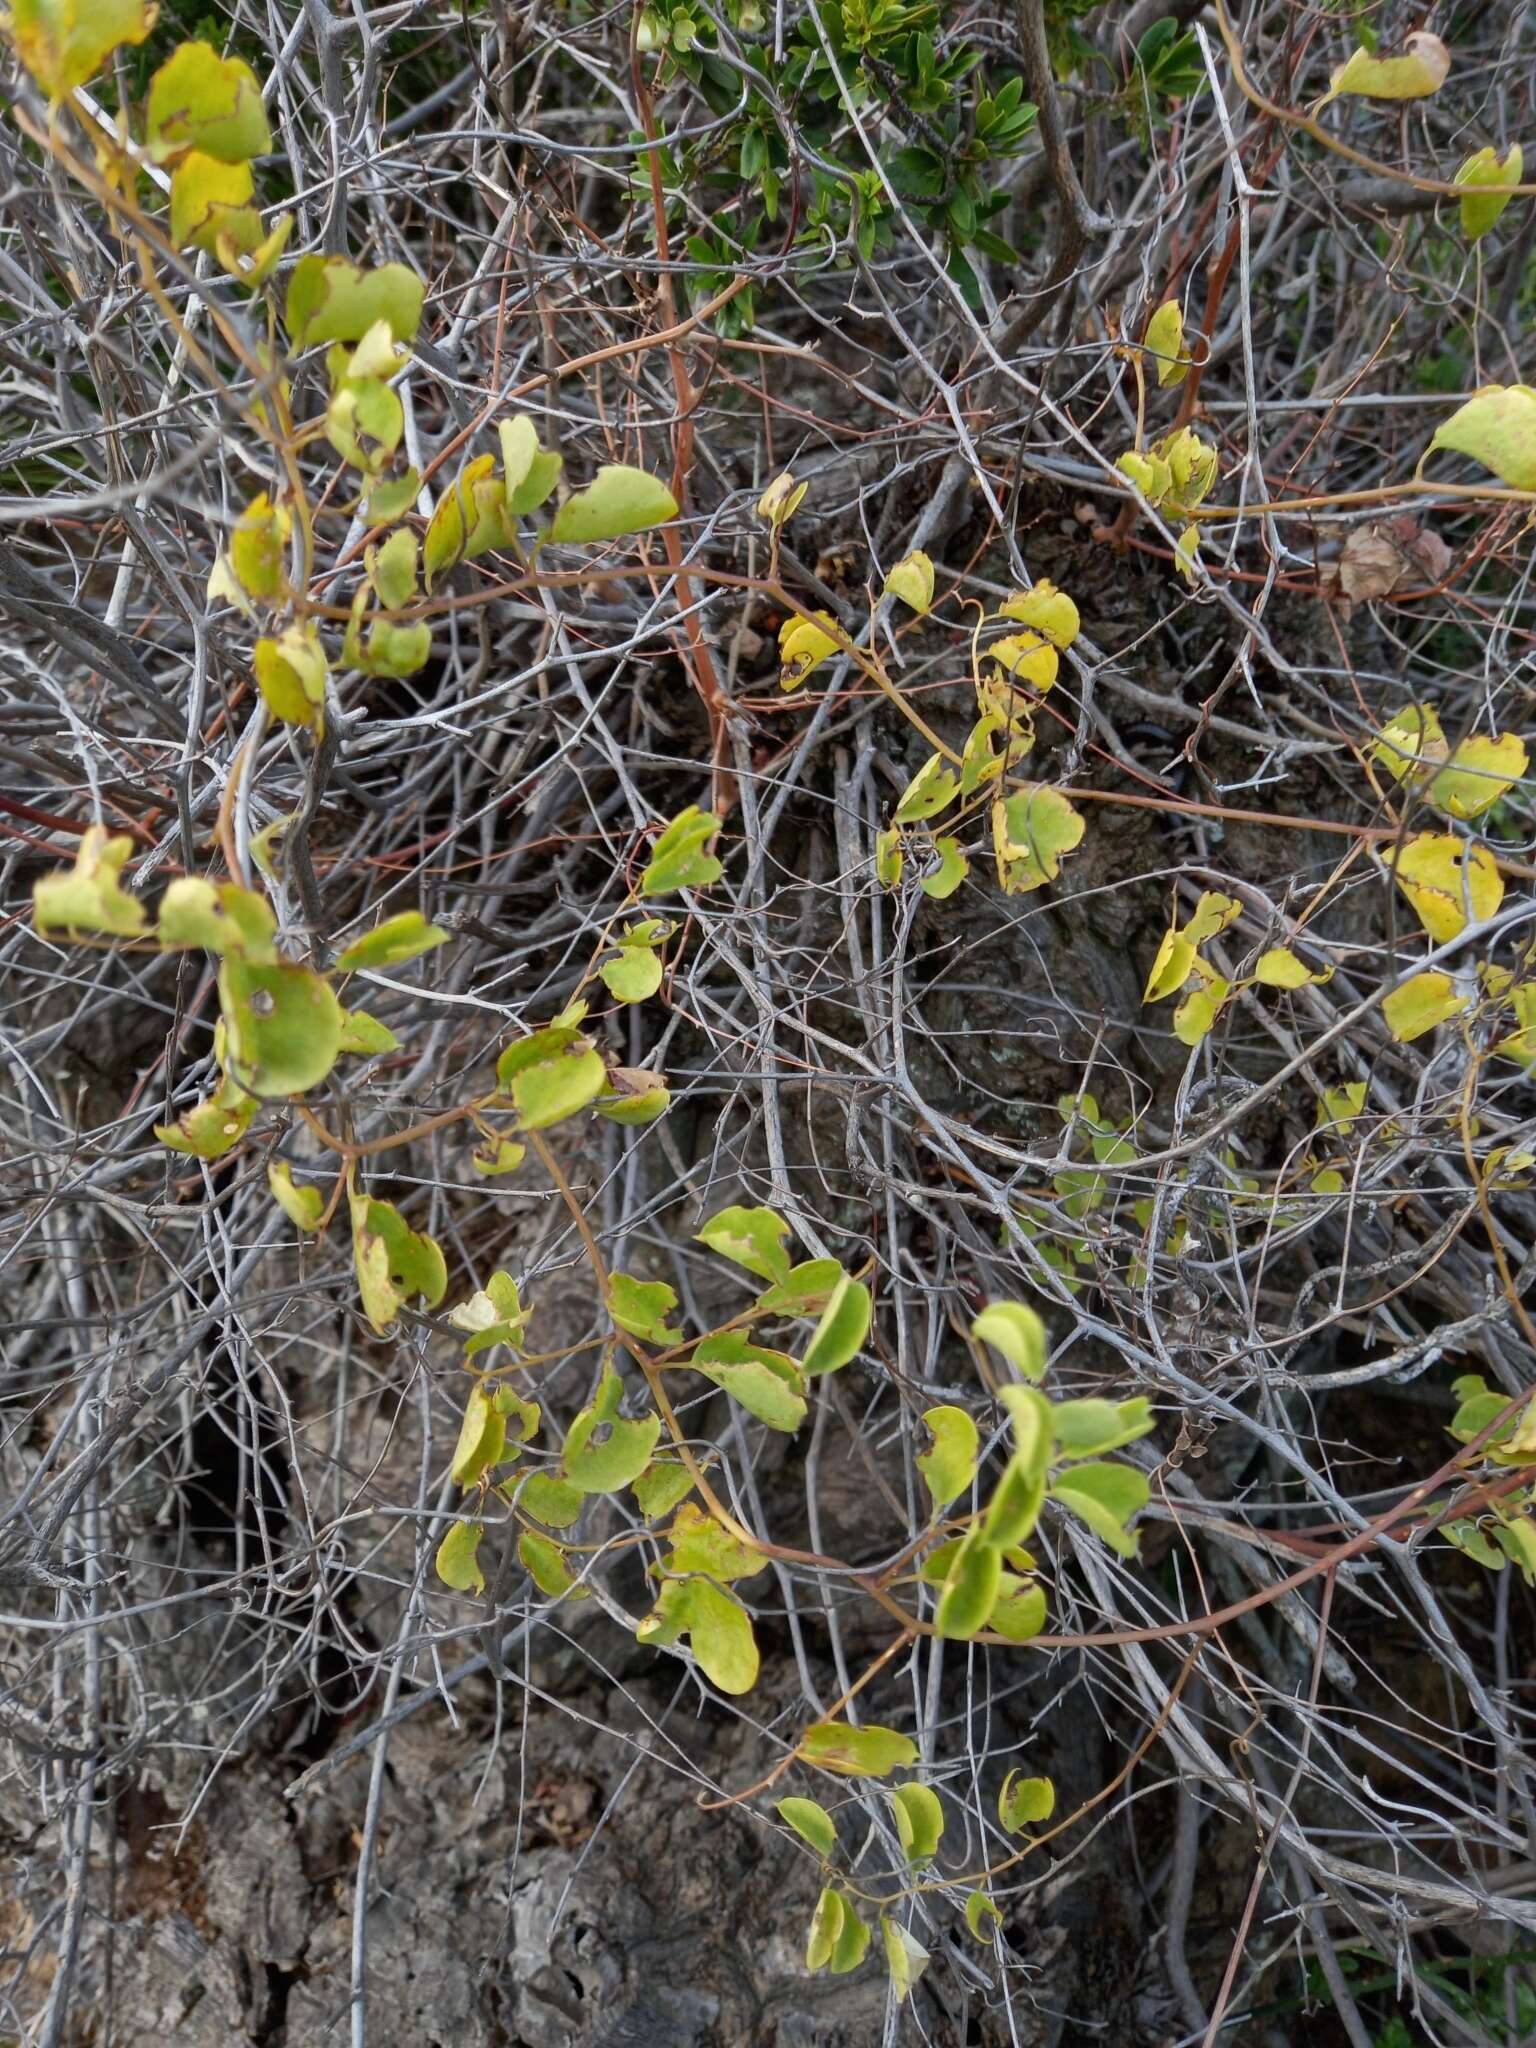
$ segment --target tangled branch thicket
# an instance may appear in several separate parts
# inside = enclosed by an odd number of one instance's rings
[[[1515,2043],[1536,2039],[1531,1451],[1448,1428],[1480,1373],[1506,1434],[1536,1376],[1531,1011],[1532,785],[1447,818],[1402,755],[1531,723],[1530,487],[1429,444],[1480,385],[1518,386],[1536,294],[1529,187],[1476,241],[1459,224],[1456,167],[1532,130],[1533,17],[1514,3],[1434,9],[1451,70],[1434,93],[1318,101],[1363,34],[1389,56],[1424,17],[1268,0],[1096,7],[662,0],[655,7],[167,4],[160,25],[53,106],[10,55],[0,208],[5,1142],[0,1442],[1,2037],[31,2044],[556,2044]],[[438,580],[426,664],[394,677],[333,664],[318,734],[277,718],[251,678],[253,627],[208,580],[241,512],[286,483],[251,421],[269,320],[213,258],[166,239],[164,169],[117,176],[110,127],[183,35],[252,64],[272,131],[256,202],[295,217],[285,253],[407,265],[427,299],[397,390],[420,521],[517,410],[578,486],[612,462],[670,479],[677,519],[598,549],[491,550]],[[545,1460],[596,1389],[614,1335],[594,1261],[671,1285],[693,1332],[739,1315],[743,1296],[694,1233],[727,1204],[771,1205],[806,1258],[835,1256],[874,1296],[859,1358],[810,1383],[805,1430],[777,1434],[695,1379],[677,1416],[732,1520],[768,1547],[772,1569],[738,1587],[763,1658],[755,1689],[723,1695],[688,1652],[636,1642],[663,1540],[627,1491],[595,1496],[559,1540],[585,1599],[552,1599],[525,1570],[518,1508],[490,1496],[476,1593],[447,1590],[433,1561],[463,1502],[449,1471],[471,1377],[446,1307],[508,1271],[533,1313],[513,1384],[543,1406]],[[216,962],[36,928],[32,892],[97,826],[130,838],[133,893],[202,874],[269,893],[288,952],[322,967],[385,916],[422,911],[450,943],[352,987],[400,1047],[262,1111],[232,1151],[200,1161],[155,1138],[218,1084]],[[1049,1616],[1033,1642],[943,1639],[911,1565],[939,1524],[917,1468],[936,1403],[976,1419],[985,1497],[1009,1452],[997,1361],[969,1324],[999,1297],[1035,1303],[1050,1335],[1052,1395],[1150,1399],[1155,1431],[1122,1451],[1151,1489],[1134,1557],[1050,1506],[1030,1541]],[[957,760],[976,718],[980,618],[1048,578],[1082,616],[1053,688],[1031,692],[1030,784],[1066,793],[1085,830],[1045,888],[1000,886],[980,804],[952,827],[969,872],[941,897],[929,829],[891,816],[936,741]],[[572,1119],[511,1177],[477,1176],[458,1105],[486,1094],[498,1052],[582,992],[607,1064],[665,1074],[671,1109],[647,1125]],[[342,1224],[308,1239],[272,1204],[268,1163],[324,1175],[335,1129],[368,1188],[444,1249],[448,1300],[369,1325]],[[718,816],[719,882],[672,899],[660,989],[625,1005],[590,979],[664,825],[692,804]],[[838,1885],[929,1953],[907,1999],[883,1969],[806,1974],[819,1860],[774,1810],[787,1791],[835,1808]],[[936,1861],[910,1874],[886,1784],[792,1761],[824,1717],[899,1729],[946,1819]],[[317,538],[301,612],[340,639],[368,527],[331,442],[293,443]],[[1483,845],[1503,897],[1421,926],[1392,862],[1425,829]],[[1190,562],[1176,500],[1137,494],[1116,459],[1190,425],[1219,453]],[[1233,903],[1178,982],[1221,990],[1204,1036],[1143,993],[1164,939],[1213,894]],[[998,1818],[1010,1769],[1053,1781],[1056,1812],[1020,1844]],[[776,634],[820,614],[833,649],[798,690],[781,690]],[[1426,961],[1447,978],[1437,1022],[1409,1037],[1383,1005]],[[1184,377],[1161,385],[1146,323],[1174,299]],[[914,550],[936,565],[927,614],[880,593]],[[293,419],[325,412],[318,350],[291,364]],[[809,488],[780,530],[757,507],[785,471]]]

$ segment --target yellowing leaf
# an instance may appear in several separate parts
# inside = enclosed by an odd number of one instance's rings
[[[1330,971],[1315,972],[1307,967],[1289,947],[1277,947],[1266,950],[1255,963],[1255,979],[1263,985],[1288,990],[1294,990],[1329,979]]]
[[[844,1776],[885,1778],[893,1769],[911,1767],[918,1759],[917,1747],[909,1738],[890,1728],[876,1725],[854,1727],[844,1722],[826,1722],[809,1729],[798,1752],[806,1763]]]
[[[273,941],[277,924],[271,907],[259,893],[229,883],[213,885],[200,877],[185,876],[174,879],[161,897],[155,935],[165,951],[198,946],[219,956],[234,951],[252,960],[273,963],[278,958]]]
[[[607,1085],[608,1076],[601,1054],[591,1047],[574,1046],[562,1053],[518,1070],[511,1078],[511,1094],[519,1115],[518,1130],[525,1132],[546,1130],[588,1107]]]
[[[959,782],[945,764],[942,755],[934,753],[908,784],[894,814],[894,824],[906,825],[926,820],[946,808],[959,792]]]
[[[1468,456],[1516,489],[1536,492],[1536,389],[1520,384],[1505,386],[1485,385],[1435,431],[1430,449],[1446,448]]]
[[[1151,1003],[1165,999],[1182,989],[1194,970],[1196,949],[1185,934],[1171,927],[1164,933],[1143,993],[1143,1003]]]
[[[270,1192],[281,1210],[298,1228],[312,1234],[318,1229],[327,1203],[322,1188],[311,1185],[300,1186],[294,1182],[291,1168],[286,1161],[269,1162],[267,1173]]]
[[[756,506],[757,514],[777,531],[788,521],[805,497],[808,487],[807,483],[797,481],[790,472],[786,471],[776,478],[763,493]]]
[[[182,42],[151,79],[146,106],[146,145],[152,159],[163,164],[191,149],[226,163],[243,163],[270,150],[271,140],[258,82],[247,64],[237,57],[223,58],[205,41]]]
[[[240,1142],[260,1104],[226,1075],[215,1093],[181,1115],[173,1126],[154,1125],[155,1135],[172,1151],[211,1160],[224,1156]]]
[[[1045,1377],[1048,1345],[1045,1327],[1038,1314],[1024,1303],[1001,1301],[989,1305],[971,1323],[971,1336],[992,1345],[1019,1374],[1034,1384]]]
[[[839,640],[826,629],[835,626],[830,614],[821,611],[810,618],[787,617],[779,631],[780,686],[786,693],[798,689],[818,665],[839,649]]]
[[[548,538],[556,544],[585,544],[602,542],[656,526],[676,517],[679,508],[671,491],[661,482],[640,469],[619,465],[602,466],[592,484],[568,498],[556,513]]]
[[[506,1434],[505,1416],[486,1389],[477,1386],[469,1393],[451,1466],[451,1476],[455,1484],[466,1489],[474,1486],[503,1456]]]
[[[1048,786],[1033,784],[994,804],[992,818],[999,882],[1006,893],[1029,893],[1059,876],[1061,856],[1079,844],[1084,835],[1084,821],[1065,797]]]
[[[928,1966],[929,1953],[906,1928],[887,1915],[882,1915],[880,1922],[882,1940],[892,1985],[898,2005],[905,2000]]]
[[[500,1343],[514,1350],[523,1348],[528,1310],[522,1308],[518,1286],[508,1273],[499,1269],[490,1274],[485,1287],[449,1311],[447,1320],[453,1327],[466,1333],[465,1356],[467,1361]]]
[[[1076,638],[1080,630],[1080,613],[1074,601],[1047,579],[1040,579],[1028,590],[1013,593],[1000,607],[1000,615],[1020,623],[1042,635],[1058,649],[1065,650]]]
[[[936,1513],[968,1489],[975,1478],[980,1438],[974,1419],[963,1408],[948,1404],[929,1408],[922,1417],[933,1438],[931,1448],[914,1460],[927,1488]]]
[[[985,658],[998,664],[1012,677],[1029,685],[1042,694],[1048,692],[1056,681],[1059,670],[1059,658],[1056,647],[1043,633],[1030,630],[1019,634],[1006,636],[993,642],[984,649]]]
[[[498,434],[502,456],[502,488],[508,505],[527,482],[535,460],[540,452],[537,427],[527,415],[519,414],[498,423]]]
[[[440,1304],[447,1285],[446,1266],[440,1248],[430,1236],[414,1232],[392,1204],[370,1197],[349,1185],[348,1196],[354,1248],[354,1260],[364,1312],[376,1333],[385,1334],[393,1325],[403,1304],[414,1295],[423,1298],[430,1308]]]
[[[226,163],[214,157],[194,150],[176,167],[171,180],[170,222],[172,239],[178,247],[213,248],[219,231],[228,229],[232,221],[245,211],[254,191],[253,175],[247,162]]]
[[[1508,188],[1519,185],[1523,176],[1523,153],[1519,143],[1512,145],[1501,162],[1493,146],[1485,147],[1465,160],[1455,173],[1455,183],[1467,188],[1460,201],[1460,216],[1463,231],[1472,242],[1489,232],[1506,208],[1512,195]]]
[[[1197,946],[1228,928],[1241,913],[1241,905],[1238,899],[1224,893],[1207,891],[1202,894],[1190,919],[1184,928],[1184,936]]]
[[[1007,1833],[1016,1834],[1026,1826],[1048,1820],[1055,1809],[1055,1788],[1049,1779],[1042,1777],[1023,1777],[1015,1770],[1009,1772],[1000,1791],[998,1805],[1000,1824]]]
[[[1418,783],[1446,760],[1448,749],[1438,716],[1432,707],[1410,705],[1403,708],[1383,727],[1369,751],[1369,757],[1397,782]]]
[[[1156,361],[1157,380],[1160,387],[1180,384],[1185,379],[1191,366],[1184,358],[1184,345],[1182,311],[1178,300],[1170,299],[1158,307],[1149,320],[1144,337],[1144,346]]]
[[[274,714],[286,722],[319,733],[323,724],[323,709],[328,666],[317,626],[312,622],[290,626],[277,638],[263,637],[256,642],[253,660],[260,694]]]
[[[1509,998],[1515,1010],[1518,1029],[1498,1042],[1496,1049],[1500,1054],[1521,1064],[1528,1073],[1536,1072],[1536,984],[1527,984],[1509,990]]]
[[[637,1642],[670,1645],[686,1634],[702,1671],[721,1691],[736,1697],[751,1691],[759,1673],[759,1655],[749,1615],[727,1590],[705,1578],[688,1579],[664,1582],[654,1609],[636,1628]]]
[[[537,1589],[550,1599],[586,1597],[586,1589],[578,1587],[569,1567],[566,1554],[559,1544],[533,1530],[525,1529],[520,1532],[517,1545],[519,1558]]]
[[[1505,885],[1492,855],[1485,847],[1471,845],[1453,835],[1423,833],[1382,856],[1431,938],[1440,944],[1456,937],[1470,920],[1479,922],[1495,915],[1503,899]]]
[[[1382,1007],[1384,1019],[1393,1039],[1408,1044],[1467,1008],[1468,997],[1458,992],[1450,976],[1440,971],[1426,971],[1412,977],[1384,997]]]
[[[9,27],[20,60],[49,100],[58,101],[92,77],[117,47],[141,44],[153,28],[159,9],[140,0],[12,0]]]
[[[112,836],[102,827],[94,824],[83,833],[72,869],[43,878],[33,885],[34,918],[38,931],[57,929],[130,937],[143,932],[146,918],[141,904],[121,888],[120,874],[134,847],[129,835]]]
[[[234,529],[228,551],[229,564],[241,591],[248,597],[272,601],[287,587],[284,555],[292,527],[292,515],[286,505],[273,503],[267,493],[261,493],[247,505]]]
[[[886,578],[884,588],[886,594],[899,597],[917,613],[924,616],[932,607],[935,584],[935,569],[930,558],[921,548],[913,551],[892,567]]]
[[[1443,41],[1431,32],[1418,31],[1406,37],[1403,55],[1383,58],[1362,46],[1356,49],[1347,61],[1332,72],[1329,90],[1319,107],[1344,94],[1398,101],[1430,96],[1443,84],[1451,66],[1451,53]]]
[[[1002,1925],[1002,1915],[987,1894],[976,1889],[966,1896],[965,1917],[968,1930],[978,1942],[990,1942]]]
[[[618,1270],[609,1274],[607,1297],[608,1312],[619,1328],[645,1341],[669,1347],[682,1341],[682,1330],[668,1326],[666,1319],[679,1305],[676,1293],[666,1282],[640,1280]]]
[[[876,838],[874,867],[877,880],[885,887],[896,887],[900,882],[905,863],[905,855],[902,834],[899,828],[893,826],[879,833]]]
[[[1204,983],[1187,994],[1174,1014],[1174,1032],[1181,1042],[1190,1046],[1200,1043],[1213,1027],[1231,991],[1231,984],[1222,977],[1211,975]]]
[[[666,1564],[667,1573],[681,1577],[697,1573],[722,1583],[759,1576],[768,1566],[768,1556],[755,1546],[741,1541],[703,1510],[689,1503],[681,1507],[668,1533],[669,1553]]]
[[[1507,794],[1511,786],[1526,774],[1528,755],[1524,741],[1512,733],[1501,736],[1472,736],[1459,743],[1430,786],[1430,801],[1435,807],[1462,821],[1479,817]]]

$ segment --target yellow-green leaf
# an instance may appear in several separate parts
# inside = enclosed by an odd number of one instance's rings
[[[688,1364],[727,1392],[731,1398],[770,1428],[792,1434],[804,1421],[807,1410],[801,1370],[789,1356],[754,1344],[738,1332],[725,1332],[706,1339],[695,1351]]]
[[[1262,953],[1255,965],[1254,973],[1257,981],[1266,986],[1287,990],[1294,990],[1330,979],[1330,970],[1312,971],[1289,947],[1274,947]]]
[[[295,350],[328,341],[358,342],[378,321],[385,321],[396,342],[412,341],[418,329],[425,289],[422,280],[404,264],[392,263],[365,270],[339,256],[301,256],[289,278],[285,307],[285,322]]]
[[[111,836],[102,826],[93,825],[82,835],[72,869],[46,877],[33,884],[34,918],[38,931],[58,929],[131,937],[143,932],[146,918],[141,904],[121,887],[120,874],[134,847],[129,835]]]
[[[1536,491],[1536,390],[1522,384],[1503,386],[1492,384],[1483,387],[1436,430],[1430,445],[1467,455],[1517,490]]]
[[[1144,989],[1143,1002],[1148,1004],[1165,999],[1182,989],[1195,968],[1196,949],[1187,936],[1176,928],[1170,928],[1164,934]]]
[[[647,1521],[654,1521],[674,1508],[683,1500],[694,1485],[693,1474],[679,1461],[653,1459],[652,1463],[630,1486],[641,1513]]]
[[[447,1283],[446,1266],[440,1248],[430,1236],[413,1231],[393,1205],[349,1188],[348,1193],[357,1278],[364,1311],[375,1332],[383,1335],[393,1324],[403,1303],[417,1295],[433,1308],[441,1302]]]
[[[984,1891],[974,1890],[966,1896],[965,1919],[968,1930],[978,1942],[990,1942],[1002,1925],[1002,1913]]]
[[[362,969],[388,967],[406,962],[447,942],[452,935],[443,928],[430,924],[419,911],[405,911],[383,921],[370,932],[343,951],[336,963],[336,972],[349,973]]]
[[[218,232],[225,231],[246,212],[255,187],[248,162],[227,163],[198,151],[192,151],[177,165],[171,180],[170,211],[171,237],[178,247],[214,248]]]
[[[643,898],[686,888],[704,888],[712,885],[724,872],[719,860],[704,850],[721,828],[718,818],[691,805],[671,821],[655,843],[649,861],[640,878],[638,894]]]
[[[654,1413],[635,1419],[622,1419],[615,1413],[622,1390],[616,1375],[607,1370],[594,1401],[575,1418],[568,1433],[562,1457],[562,1475],[583,1494],[615,1492],[633,1482],[648,1466],[661,1430],[661,1417]]]
[[[1023,1777],[1016,1769],[1009,1772],[1000,1791],[998,1803],[999,1821],[1006,1833],[1016,1834],[1028,1825],[1037,1824],[1050,1818],[1055,1806],[1055,1790],[1051,1781],[1044,1777]]]
[[[996,663],[1014,679],[1024,682],[1043,695],[1053,687],[1059,672],[1059,658],[1056,647],[1044,633],[1031,630],[998,639],[986,647],[984,652],[987,659]]]
[[[1174,1032],[1181,1042],[1192,1047],[1200,1043],[1210,1032],[1231,992],[1231,983],[1219,976],[1211,975],[1202,985],[1190,991],[1174,1013]]]
[[[387,1027],[365,1010],[356,1009],[343,1011],[341,1051],[373,1057],[399,1049],[400,1039]]]
[[[665,1569],[669,1575],[680,1577],[698,1574],[722,1583],[759,1576],[768,1567],[769,1559],[763,1551],[740,1539],[697,1506],[684,1503],[667,1533],[669,1550]]]
[[[578,1587],[569,1567],[565,1551],[551,1539],[533,1530],[523,1529],[518,1536],[518,1556],[537,1589],[550,1599],[559,1599],[567,1596],[584,1597],[587,1589]]]
[[[918,1759],[917,1747],[909,1738],[887,1727],[872,1724],[857,1728],[845,1722],[832,1721],[816,1725],[804,1736],[799,1753],[806,1763],[845,1776],[859,1778],[885,1778],[894,1769],[911,1767]]]
[[[905,861],[902,833],[899,828],[892,827],[878,833],[875,844],[875,872],[877,880],[885,887],[895,887],[900,883]]]
[[[641,1621],[636,1631],[637,1641],[670,1645],[687,1634],[695,1658],[709,1680],[728,1695],[739,1696],[750,1691],[758,1678],[760,1662],[751,1620],[745,1609],[727,1590],[707,1579],[666,1580],[651,1614]]]
[[[607,1303],[609,1314],[618,1327],[641,1339],[666,1347],[682,1342],[682,1331],[668,1326],[666,1319],[678,1306],[677,1293],[666,1282],[643,1281],[619,1270],[608,1275]]]
[[[1024,1304],[1002,1300],[988,1306],[971,1323],[971,1336],[992,1345],[1019,1374],[1037,1384],[1044,1378],[1047,1364],[1047,1338],[1044,1325],[1036,1311]]]
[[[697,1234],[697,1240],[763,1279],[783,1286],[789,1282],[791,1266],[784,1244],[789,1225],[774,1211],[765,1207],[750,1208],[733,1204],[707,1219]]]
[[[807,1798],[791,1796],[777,1801],[776,1811],[795,1832],[824,1859],[831,1858],[836,1846],[835,1828],[831,1815],[817,1802]]]
[[[155,934],[163,950],[199,947],[218,955],[234,951],[253,961],[272,963],[278,958],[273,941],[277,924],[271,907],[259,893],[231,883],[212,884],[200,877],[182,876],[172,881],[161,898]]]
[[[211,1160],[224,1156],[240,1142],[260,1104],[227,1075],[213,1094],[182,1114],[172,1126],[155,1125],[155,1135],[172,1151]]]
[[[317,626],[312,622],[292,625],[276,638],[262,637],[254,648],[254,664],[259,690],[272,713],[286,722],[319,733],[323,724],[323,709],[328,666]]]
[[[912,1782],[894,1788],[891,1795],[898,1837],[909,1864],[915,1868],[932,1861],[944,1831],[944,1812],[939,1796],[930,1786],[919,1782]]]
[[[242,163],[269,152],[272,143],[258,83],[249,66],[237,57],[223,58],[205,41],[182,42],[151,79],[146,104],[146,146],[153,160],[164,164],[191,149],[226,163]]]
[[[492,1467],[502,1460],[506,1438],[506,1417],[484,1388],[477,1386],[469,1393],[451,1466],[451,1476],[455,1484],[466,1489],[475,1486]]]
[[[953,836],[940,836],[933,841],[933,849],[939,860],[937,870],[919,877],[919,886],[924,893],[934,900],[947,900],[962,884],[969,872],[970,862]]]
[[[522,1069],[512,1077],[511,1093],[519,1115],[518,1127],[522,1132],[541,1131],[555,1125],[590,1105],[607,1084],[607,1072],[601,1055],[594,1049],[573,1047],[561,1055]]]
[[[1155,360],[1157,379],[1160,388],[1184,382],[1191,365],[1185,356],[1182,311],[1178,300],[1171,298],[1158,307],[1149,320],[1144,337],[1144,346]]]
[[[1083,819],[1059,791],[1036,783],[994,804],[992,820],[999,881],[1006,893],[1030,893],[1056,878],[1060,872],[1061,857],[1081,843],[1085,828]]]
[[[301,1094],[327,1077],[341,1049],[342,1010],[327,982],[307,968],[288,962],[256,962],[230,951],[218,971],[221,1008],[227,1032],[230,1072],[253,1094],[266,1098]]]
[[[1357,48],[1346,62],[1332,72],[1329,90],[1319,103],[1319,107],[1344,94],[1396,101],[1415,99],[1434,94],[1444,82],[1451,66],[1451,53],[1439,36],[1420,30],[1406,37],[1403,54],[1383,58],[1363,46]]]
[[[973,1529],[960,1545],[953,1558],[936,1608],[935,1631],[942,1639],[969,1640],[986,1626],[999,1590],[1002,1567],[1001,1551],[987,1540],[981,1529]]]
[[[1509,188],[1517,186],[1523,178],[1523,153],[1519,143],[1511,145],[1502,162],[1493,146],[1486,147],[1466,159],[1455,173],[1455,183],[1466,188],[1460,201],[1460,216],[1463,231],[1469,240],[1475,241],[1490,231],[1509,203],[1512,194]]]
[[[294,1182],[291,1168],[286,1161],[270,1161],[267,1170],[269,1189],[278,1206],[296,1227],[311,1234],[318,1230],[326,1205],[325,1194],[321,1188],[307,1184],[301,1186]]]
[[[676,517],[679,508],[670,488],[644,471],[624,465],[602,466],[592,484],[568,498],[556,513],[548,537],[556,544],[585,544],[598,543],[654,527]]]
[[[1145,1475],[1127,1464],[1109,1462],[1091,1462],[1069,1466],[1059,1473],[1050,1488],[1051,1497],[1069,1508],[1124,1558],[1135,1556],[1139,1539],[1126,1527],[1131,1516],[1146,1505],[1151,1493]]]
[[[974,1419],[962,1408],[947,1404],[929,1408],[922,1417],[933,1438],[931,1448],[914,1460],[930,1495],[936,1513],[969,1488],[976,1474],[980,1437]]]
[[[804,1355],[801,1368],[808,1379],[841,1369],[856,1356],[868,1333],[871,1319],[871,1299],[869,1289],[862,1283],[844,1276],[834,1289]]]
[[[896,825],[908,825],[928,819],[947,807],[959,793],[959,781],[945,764],[942,756],[934,753],[908,784],[894,813],[893,820]]]
[[[435,1567],[440,1581],[453,1590],[478,1594],[484,1591],[486,1581],[477,1561],[477,1552],[484,1528],[479,1522],[458,1522],[450,1530],[436,1552]]]

